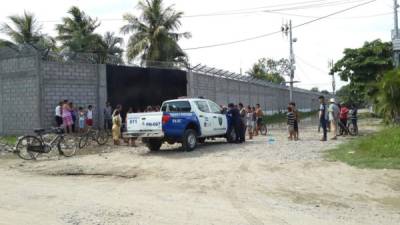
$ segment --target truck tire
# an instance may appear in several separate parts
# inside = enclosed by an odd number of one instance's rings
[[[196,131],[192,130],[193,129],[189,129],[185,131],[182,142],[182,147],[184,151],[192,151],[196,148],[197,144],[197,135]]]
[[[162,144],[162,141],[160,140],[153,139],[150,139],[146,140],[146,145],[150,150],[151,151],[159,151]]]

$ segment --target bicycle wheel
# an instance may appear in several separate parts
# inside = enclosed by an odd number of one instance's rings
[[[357,134],[355,129],[352,123],[350,123],[347,127],[348,133],[352,136],[356,136]]]
[[[89,134],[84,134],[84,135],[80,137],[78,145],[79,149],[83,148],[87,146],[89,141]]]
[[[99,145],[103,145],[107,143],[109,138],[109,137],[106,131],[102,130],[100,130],[96,132],[96,141]]]
[[[266,136],[267,134],[267,129],[266,125],[262,125],[260,128],[260,132],[262,136],[263,135]]]
[[[24,136],[23,138],[19,139],[19,140],[16,146],[16,150],[15,151],[20,158],[26,160],[35,160],[38,156],[41,153],[29,151],[29,148],[42,148],[43,146],[39,138],[38,138],[34,136]]]
[[[61,137],[57,145],[57,146],[59,153],[67,157],[71,157],[71,156],[75,155],[77,147],[77,146],[73,138],[69,138]]]

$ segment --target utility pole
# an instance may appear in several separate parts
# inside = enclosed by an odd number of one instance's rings
[[[399,67],[400,43],[399,37],[398,20],[398,12],[397,10],[399,6],[397,2],[397,0],[394,0],[394,29],[392,33],[392,39],[394,56],[393,58],[395,67],[397,68]]]
[[[293,43],[297,41],[297,39],[295,38],[293,38],[292,29],[292,22],[290,19],[289,24],[283,25],[281,30],[287,37],[289,34],[289,44],[290,44],[289,48],[290,52],[289,56],[290,68],[290,85],[289,89],[290,93],[290,101],[293,101],[293,86],[294,82],[295,64],[295,58],[293,48]]]
[[[332,75],[332,93],[335,98],[337,96],[335,96],[336,94],[336,87],[335,76],[333,72]],[[330,70],[333,68],[334,64],[333,60],[329,60],[328,62],[328,66]]]

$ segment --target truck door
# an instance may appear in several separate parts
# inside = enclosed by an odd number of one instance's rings
[[[213,121],[212,114],[210,111],[210,109],[206,100],[198,100],[194,102],[198,110],[198,117],[201,129],[202,135],[200,136],[210,136],[214,135],[213,130]]]
[[[215,103],[211,101],[208,101],[212,115],[213,125],[213,134],[216,135],[222,135],[226,134],[228,125],[226,115],[222,114],[222,109]]]

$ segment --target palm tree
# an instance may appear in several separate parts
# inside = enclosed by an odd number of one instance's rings
[[[95,33],[94,32],[96,28],[100,26],[100,24],[97,19],[93,19],[87,15],[77,7],[73,6],[68,12],[71,17],[66,17],[62,18],[63,23],[56,25],[56,29],[58,32],[57,40],[61,41],[61,46],[63,50],[67,50],[76,53],[80,53],[84,52],[89,53],[97,52],[101,46],[101,36]]]
[[[116,35],[112,32],[106,32],[102,39],[101,47],[101,51],[102,53],[99,58],[99,63],[116,63],[120,64],[124,61],[122,59],[123,53],[123,48],[122,50],[121,46],[123,43],[123,39],[120,37],[114,36]]]
[[[0,39],[0,47],[5,46],[9,47],[18,51],[19,46],[28,44],[28,45],[32,46],[41,51],[46,50],[53,49],[56,47],[54,39],[46,35],[41,33],[41,27],[38,23],[33,13],[25,12],[22,16],[16,15],[10,16],[8,17],[12,24],[3,23],[0,27],[0,31],[9,37],[9,40]]]
[[[138,7],[141,12],[140,18],[130,14],[124,14],[123,19],[128,23],[121,28],[121,32],[124,34],[132,33],[129,39],[127,50],[127,58],[130,61],[141,55],[142,62],[148,65],[155,61],[178,62],[187,62],[187,56],[177,43],[182,37],[186,38],[190,38],[191,34],[187,32],[179,33],[177,31],[181,25],[180,20],[184,12],[176,12],[171,6],[164,8],[162,0],[142,0],[138,2]]]

